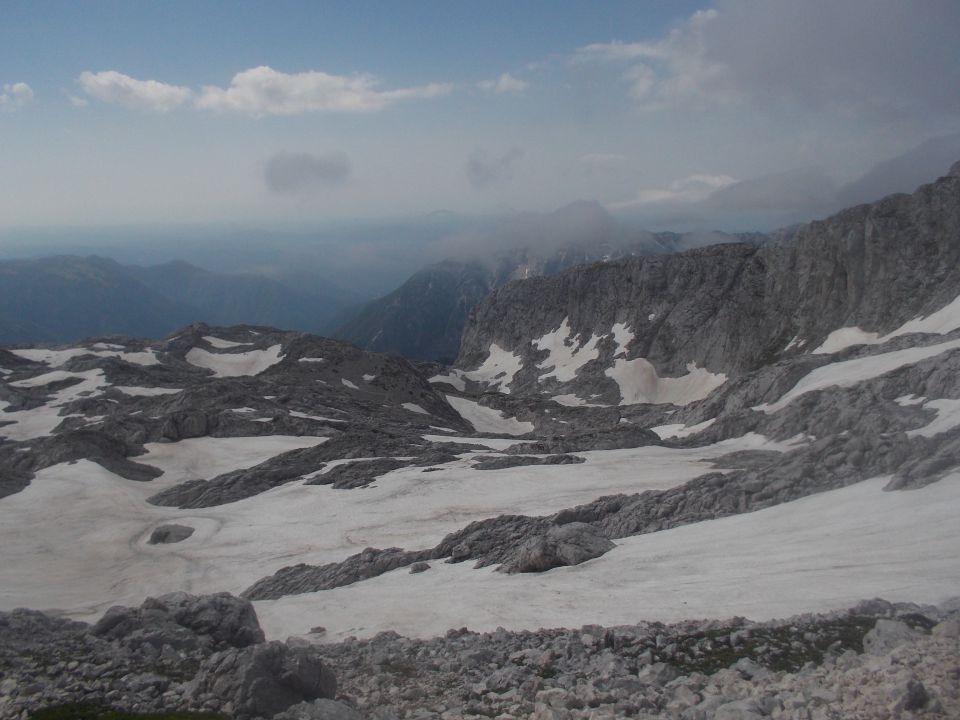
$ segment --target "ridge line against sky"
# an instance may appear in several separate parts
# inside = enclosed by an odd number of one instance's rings
[[[465,212],[551,209],[581,199],[597,200],[611,209],[679,216],[740,181],[794,171],[782,191],[811,205],[826,184],[851,180],[873,165],[932,137],[960,132],[960,35],[960,5],[952,0],[805,0],[643,1],[442,3],[335,2],[83,3],[6,0],[0,25],[0,135],[6,160],[0,164],[0,226],[338,219],[415,215],[443,209]],[[763,198],[772,206],[790,197]]]

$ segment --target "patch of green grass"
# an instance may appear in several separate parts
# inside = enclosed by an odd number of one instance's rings
[[[802,629],[798,632],[788,627],[773,628],[758,630],[735,646],[731,646],[728,639],[729,635],[735,628],[714,630],[675,639],[683,659],[678,662],[676,658],[661,657],[655,652],[655,658],[675,665],[682,673],[700,672],[708,675],[721,669],[729,667],[742,658],[749,658],[773,671],[796,672],[808,662],[820,665],[831,645],[838,643],[834,648],[837,653],[850,649],[858,653],[863,653],[863,636],[875,625],[875,618],[851,616],[846,618],[821,624],[810,630],[816,630],[817,640],[804,640]],[[708,641],[709,648],[692,657],[690,651],[698,642],[704,639]]]
[[[139,713],[120,711],[95,705],[79,703],[72,703],[63,705],[53,706],[35,711],[29,715],[30,720],[228,720],[227,716],[213,713],[179,712]]]

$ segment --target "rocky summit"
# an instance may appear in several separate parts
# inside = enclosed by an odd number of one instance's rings
[[[917,189],[773,235],[670,254],[614,258],[502,284],[469,312],[455,363],[448,365],[363,350],[345,342],[257,325],[189,325],[159,341],[106,335],[67,345],[0,348],[0,717],[23,720],[43,711],[201,712],[248,718],[646,718],[689,720],[960,717],[960,525],[960,163],[949,174]]]

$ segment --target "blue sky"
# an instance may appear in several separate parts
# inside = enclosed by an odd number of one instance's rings
[[[811,185],[850,180],[874,164],[936,135],[960,132],[960,5],[952,0],[806,0],[759,0],[592,2],[0,2],[0,226],[312,221],[415,216],[441,210],[474,213],[552,209],[580,199],[595,200],[614,210],[673,210],[740,182],[786,171],[803,172]]]

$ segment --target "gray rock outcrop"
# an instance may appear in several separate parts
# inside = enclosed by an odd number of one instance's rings
[[[297,704],[322,698],[335,698],[337,685],[335,677],[314,652],[307,648],[291,647],[279,642],[270,642],[242,648],[233,648],[216,653],[204,661],[188,689],[188,697],[202,703],[214,697],[237,718],[270,718]]]
[[[662,378],[686,375],[689,363],[733,379],[775,360],[815,349],[833,330],[851,325],[883,335],[909,320],[936,311],[955,299],[960,280],[960,177],[950,174],[909,194],[892,195],[876,203],[850,208],[824,220],[810,223],[772,243],[719,245],[672,255],[631,258],[573,268],[559,275],[510,283],[495,291],[469,315],[456,366],[469,371],[483,364],[493,344],[520,357],[522,368],[506,385],[515,394],[572,394],[617,403],[622,392],[606,371],[613,367],[615,356],[624,360],[645,358]],[[547,353],[536,349],[534,341],[560,328],[564,319],[568,321],[575,348],[598,336],[597,358],[580,367],[574,380],[541,379]],[[633,335],[625,348],[618,348],[612,336],[615,323],[626,326]]]
[[[156,527],[152,532],[148,541],[149,544],[172,544],[180,542],[192,536],[195,530],[194,528],[178,524],[166,524]]]
[[[599,556],[616,547],[609,539],[598,532],[596,528],[583,523],[574,522],[564,525],[550,527],[544,535],[532,537],[523,542],[512,557],[508,558],[500,568],[502,572],[515,573],[543,572],[557,567],[576,565]]]
[[[155,598],[149,598],[138,608],[114,606],[92,627],[91,634],[133,646],[149,644],[159,649],[165,646],[200,646],[213,648],[234,647],[240,648],[263,642],[264,636],[253,608],[249,601],[225,593],[197,596],[182,592],[175,592]]]

